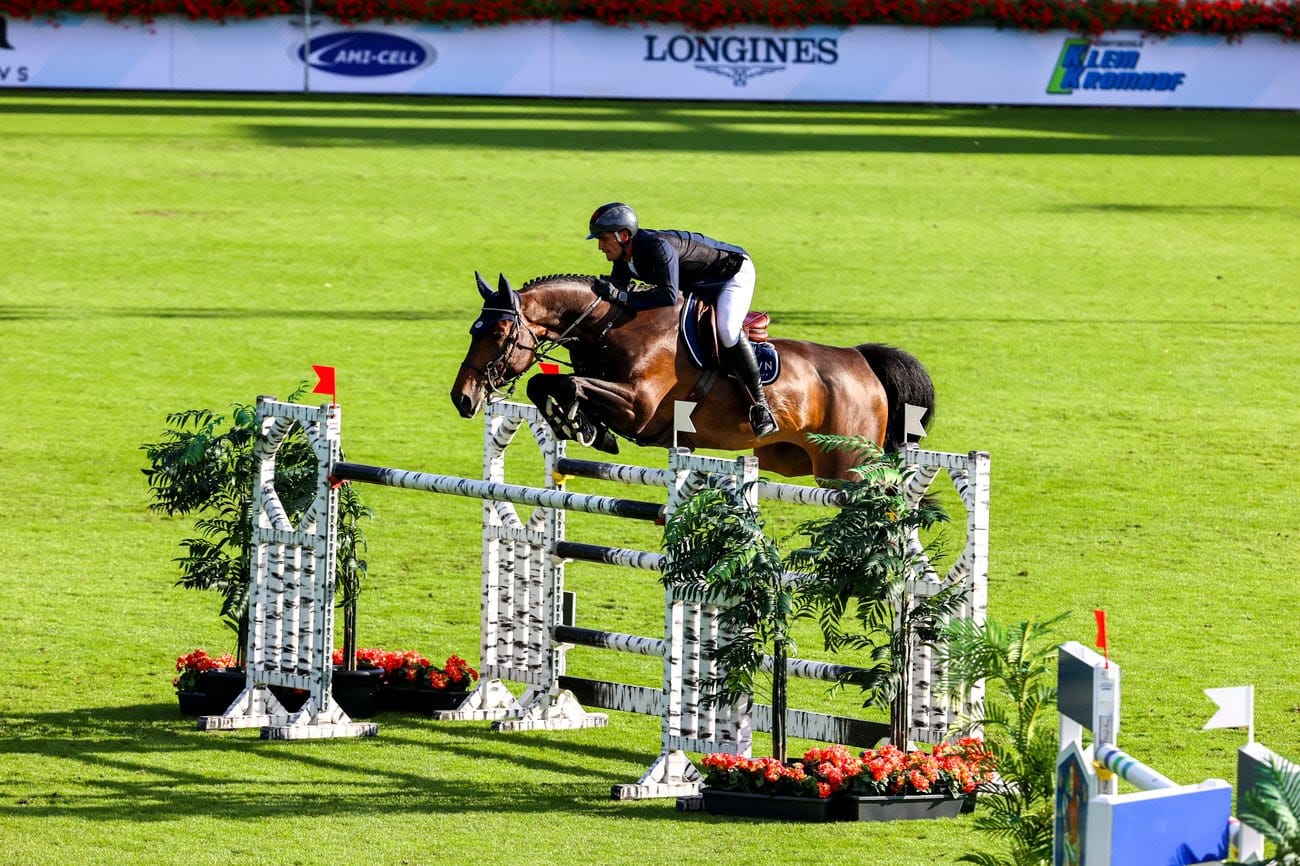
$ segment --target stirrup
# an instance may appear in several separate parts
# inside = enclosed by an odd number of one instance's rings
[[[756,438],[765,438],[778,432],[779,428],[769,406],[764,403],[756,403],[751,406],[749,412],[749,421]]]

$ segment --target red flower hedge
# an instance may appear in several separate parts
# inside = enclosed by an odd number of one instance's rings
[[[1058,29],[1093,35],[1124,28],[1162,36],[1183,33],[1217,34],[1235,39],[1248,32],[1273,32],[1290,39],[1300,38],[1300,0],[1184,0],[1125,2],[1119,0],[834,0],[314,0],[313,11],[344,23],[374,22],[470,22],[483,26],[527,20],[591,20],[613,26],[650,23],[680,23],[697,32],[743,24],[757,24],[779,29],[821,25],[903,24],[935,27],[971,23],[1034,31]],[[148,21],[168,15],[224,21],[298,13],[302,6],[289,0],[0,0],[0,15],[23,18],[56,16],[60,13],[101,14],[111,21],[130,19]]]

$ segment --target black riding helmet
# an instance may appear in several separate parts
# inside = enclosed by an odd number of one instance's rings
[[[588,240],[596,238],[600,234],[613,232],[623,229],[628,230],[630,234],[635,234],[638,229],[638,221],[635,213],[629,205],[619,202],[613,202],[599,206],[590,217]]]

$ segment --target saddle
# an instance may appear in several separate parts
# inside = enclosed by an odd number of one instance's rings
[[[704,370],[718,370],[720,355],[716,327],[716,311],[712,305],[692,295],[687,295],[683,302],[680,321],[680,331],[689,356],[696,366]],[[751,311],[744,319],[743,327],[753,347],[763,386],[769,385],[777,379],[780,373],[780,357],[774,345],[770,342],[767,329],[771,321],[768,313]]]

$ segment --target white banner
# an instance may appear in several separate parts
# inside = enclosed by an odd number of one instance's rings
[[[0,50],[0,87],[363,93],[785,101],[887,102],[1300,109],[1300,45],[1269,34],[1248,34],[1236,45],[1218,37],[1182,35],[1158,40],[1131,32],[1084,38],[1063,32],[1035,33],[979,27],[928,28],[895,26],[774,30],[754,25],[699,34],[673,25],[610,27],[590,22],[526,22],[490,27],[368,23],[349,27],[318,17],[307,31],[301,18],[283,17],[217,24],[168,18],[151,25],[110,24],[98,17],[66,16],[57,22],[9,20]]]
[[[557,26],[554,96],[740,100],[856,101],[925,101],[927,88],[926,67],[928,33],[924,28],[876,27],[845,30],[826,27],[778,31],[754,26],[695,34],[673,26],[611,28],[586,22]]]

